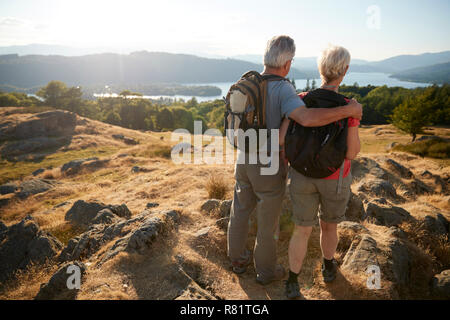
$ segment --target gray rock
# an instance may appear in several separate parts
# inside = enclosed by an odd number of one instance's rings
[[[70,135],[73,134],[76,124],[76,114],[71,112],[59,110],[52,111],[49,111],[33,115],[28,120],[18,123],[13,130],[14,132],[14,136],[19,139],[25,139],[37,137],[56,136]]]
[[[92,161],[98,161],[100,160],[96,157],[92,157],[90,158],[73,160],[62,165],[61,170],[61,172],[68,174],[74,174],[78,172],[82,169],[82,165],[87,162]]]
[[[75,225],[84,227],[88,226],[97,215],[100,210],[107,208],[105,204],[98,202],[86,202],[83,200],[77,200],[73,205],[65,214],[65,220],[70,222]]]
[[[73,270],[68,268],[77,267],[80,272],[80,286],[83,281],[85,277],[87,267],[82,262],[75,261],[76,262],[68,263],[64,264],[50,279],[47,283],[41,285],[40,289],[38,293],[35,298],[35,300],[75,300],[80,289],[75,288],[69,289],[67,284],[73,284],[70,278],[74,274]]]
[[[389,169],[395,173],[403,178],[410,179],[414,177],[413,173],[407,168],[399,163],[391,159],[387,159],[385,162]]]
[[[116,241],[113,246],[109,249],[102,261],[103,262],[113,257],[122,251],[139,253],[148,248],[155,241],[159,234],[173,227],[174,223],[178,222],[179,218],[179,212],[173,210],[163,212],[162,218],[152,216],[145,219],[141,225],[130,233]]]
[[[210,227],[206,227],[197,231],[194,235],[195,238],[198,239],[203,239],[207,237],[208,237],[211,228]]]
[[[124,137],[123,142],[124,140],[125,144],[132,145],[136,145],[140,143],[136,140],[132,138],[126,137]]]
[[[367,228],[360,224],[352,221],[344,221],[340,223],[339,222],[338,227],[339,229],[343,229],[350,230],[356,233],[365,233],[369,232]]]
[[[396,226],[400,224],[404,221],[411,219],[410,213],[402,208],[394,206],[388,205],[380,205],[370,202],[365,205],[365,209],[367,216],[367,220],[372,223],[379,225],[388,226]]]
[[[433,194],[434,192],[434,190],[430,187],[425,184],[421,181],[417,179],[415,179],[415,180],[408,184],[408,188],[412,193],[414,195]]]
[[[349,249],[344,257],[341,269],[351,271],[357,273],[364,273],[369,265],[378,265],[378,261],[377,256],[380,251],[377,246],[377,242],[370,236],[366,234],[358,235],[352,243]]]
[[[361,178],[365,176],[372,168],[378,168],[380,167],[378,163],[372,159],[364,157],[361,157],[354,160],[352,160],[352,164],[351,168],[352,172],[352,176],[355,178]]]
[[[432,289],[432,293],[446,299],[450,299],[450,269],[449,269],[441,272],[441,273],[434,276],[431,283]]]
[[[420,175],[424,178],[432,178],[433,176],[433,174],[427,170],[424,170]]]
[[[364,180],[360,182],[357,189],[359,192],[368,193],[375,196],[380,197],[386,197],[390,199],[397,199],[398,196],[394,187],[390,182],[380,179],[375,179],[373,180]]]
[[[25,269],[32,261],[35,263],[43,263],[48,259],[52,259],[63,246],[55,237],[41,230],[31,217],[29,216],[20,222],[11,226],[1,233],[3,239],[0,243],[0,283],[11,277],[16,271]]]
[[[104,209],[109,209],[111,213],[118,217],[126,218],[127,219],[131,218],[131,213],[125,204],[119,205],[106,205],[100,202],[86,202],[83,200],[77,200],[74,204],[66,213],[65,218],[66,221],[70,221],[74,225],[82,227],[86,227],[93,223],[95,218],[97,218],[96,223],[100,223],[100,221],[115,221],[114,217],[106,215],[104,212],[101,216],[97,217],[97,214]]]
[[[387,234],[394,238],[406,238],[406,235],[404,231],[398,227],[394,226],[393,226],[389,228]]]
[[[111,136],[115,139],[123,140],[124,142],[125,143],[129,145],[136,145],[140,143],[136,140],[132,138],[128,137],[126,137],[122,134],[114,134]]]
[[[91,224],[111,224],[118,221],[119,219],[119,217],[112,212],[109,208],[106,208],[99,211],[96,216],[91,222]]]
[[[150,202],[146,204],[146,208],[151,208],[158,207],[159,205],[158,203],[154,203]]]
[[[439,140],[440,138],[436,136],[425,136],[425,135],[415,140],[415,142],[417,142],[429,140]]]
[[[393,274],[393,279],[397,285],[408,285],[410,278],[410,272],[412,260],[407,247],[403,241],[399,239],[393,239],[389,241],[388,247],[390,251],[389,256],[386,263],[389,270],[391,270]]]
[[[224,217],[226,218],[221,218],[215,221],[216,224],[221,230],[226,231],[227,231],[230,217]]]
[[[361,198],[352,193],[350,197],[350,199],[347,205],[347,209],[345,215],[348,220],[355,221],[360,221],[365,219],[365,212],[363,204]]]
[[[46,170],[42,168],[41,168],[39,169],[38,169],[32,172],[32,175],[35,176],[39,175],[39,174],[44,172]]]
[[[125,218],[127,219],[131,218],[132,214],[131,212],[126,205],[127,204],[123,204],[119,205],[109,205],[108,207],[113,213],[119,217]]]
[[[220,216],[223,217],[228,217],[230,216],[230,212],[232,203],[232,200],[224,200],[220,203],[219,212]]]
[[[23,199],[28,197],[28,196],[36,194],[45,192],[53,188],[55,184],[51,181],[46,179],[34,179],[32,180],[25,181],[20,184],[20,190],[17,194],[19,198]]]
[[[440,214],[439,214],[435,217],[429,215],[425,216],[425,217],[422,223],[423,227],[429,232],[433,234],[440,235],[445,235],[449,233],[449,223],[445,217]]]
[[[99,250],[102,245],[116,239],[113,245],[106,253],[102,261],[106,261],[122,251],[134,252],[143,249],[153,242],[162,231],[169,229],[179,220],[179,213],[175,210],[162,212],[162,219],[155,216],[145,209],[142,213],[128,220],[120,220],[110,225],[98,224],[91,226],[89,230],[78,236],[70,240],[58,258],[59,261],[72,261],[86,258],[91,256]]]
[[[369,170],[369,173],[376,177],[380,179],[386,180],[388,177],[388,173],[387,175],[386,171],[379,167],[374,167]]]
[[[200,209],[201,209],[201,211],[211,214],[217,212],[219,209],[221,204],[221,200],[215,199],[209,199],[204,203],[203,203]]]
[[[7,184],[0,185],[0,195],[3,195],[13,193],[18,189],[18,186],[15,184],[11,183],[7,183]]]

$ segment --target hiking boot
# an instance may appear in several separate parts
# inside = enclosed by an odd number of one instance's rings
[[[337,271],[337,262],[334,258],[332,266],[334,266],[330,269],[325,268],[325,266],[326,265],[322,264],[322,269],[321,269],[323,277],[324,282],[327,283],[334,281],[336,277]]]
[[[288,299],[295,299],[301,296],[299,285],[298,281],[287,281],[289,280],[285,281],[285,293]]]
[[[241,274],[245,272],[246,272],[247,268],[251,263],[252,262],[251,257],[250,251],[246,250],[246,255],[247,257],[248,258],[235,261],[232,261],[231,265],[232,267],[232,271],[237,274]]]
[[[275,270],[275,274],[270,278],[264,279],[258,275],[256,279],[257,282],[262,285],[267,285],[274,281],[278,281],[283,279],[285,276],[285,272],[284,268],[281,265],[277,265]]]

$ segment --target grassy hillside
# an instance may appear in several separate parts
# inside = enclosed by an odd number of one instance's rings
[[[181,258],[184,272],[199,286],[218,299],[284,299],[284,287],[280,281],[263,288],[254,281],[255,273],[252,266],[245,275],[238,276],[231,272],[226,255],[226,231],[217,224],[216,213],[206,213],[200,208],[211,196],[211,188],[221,187],[224,200],[232,198],[234,165],[229,164],[175,165],[168,157],[168,151],[176,142],[170,142],[170,132],[140,132],[77,117],[77,122],[71,142],[59,149],[43,153],[38,159],[17,162],[2,160],[0,172],[3,181],[19,182],[37,178],[51,179],[57,183],[53,189],[31,196],[24,200],[16,199],[0,209],[0,219],[9,227],[31,214],[42,229],[50,232],[65,245],[69,240],[85,231],[74,227],[64,217],[76,200],[95,201],[111,204],[125,203],[135,218],[145,209],[148,203],[157,203],[156,212],[167,209],[179,211],[181,217],[174,232],[166,232],[140,254],[123,252],[104,263],[100,263],[101,257],[114,243],[105,243],[97,254],[83,260],[87,264],[88,271],[77,299],[175,299],[186,286],[186,278],[177,271]],[[450,220],[449,194],[439,190],[433,179],[421,179],[434,190],[432,194],[419,194],[411,198],[406,192],[414,179],[396,177],[384,163],[384,159],[393,159],[409,168],[419,178],[424,170],[448,180],[450,176],[449,160],[434,160],[396,151],[387,151],[386,146],[391,142],[406,143],[411,139],[390,126],[380,126],[365,126],[361,128],[362,151],[358,159],[369,158],[380,163],[400,196],[407,200],[396,204],[407,210],[415,219],[422,219],[427,214],[435,214],[436,210]],[[365,288],[365,277],[341,269],[335,283],[325,286],[321,280],[320,265],[319,229],[314,227],[305,264],[300,277],[304,299],[356,299],[429,298],[424,282],[416,277],[406,292],[398,291],[394,283],[383,280],[381,290],[369,290]],[[0,299],[32,299],[41,287],[59,267],[56,263],[45,265],[30,266],[26,271],[19,273],[17,279],[0,285]],[[61,173],[61,165],[69,161],[93,156],[110,160],[103,166],[83,169],[75,174]],[[428,247],[414,244],[414,250],[419,250],[423,256],[424,270],[419,272],[420,277],[429,277],[440,270],[442,255],[430,252]],[[279,261],[287,267],[287,250],[292,224],[284,210],[278,247]],[[365,221],[361,224],[369,230],[381,247],[388,244],[388,228]],[[341,263],[347,247],[354,239],[354,234],[340,230],[341,245],[337,257]],[[120,134],[134,139],[140,144],[130,146],[112,136]],[[429,128],[428,132],[443,136],[450,136],[449,128]],[[10,113],[17,109],[8,109],[9,117],[22,122],[30,114]],[[251,227],[250,244],[256,239],[254,222]],[[356,195],[360,178],[355,178],[352,189]],[[30,174],[37,168],[45,169],[35,177]],[[413,226],[406,224],[400,227],[406,231]],[[442,252],[449,253],[450,249],[442,245]],[[209,144],[204,144],[197,152],[205,150]],[[137,165],[141,170],[133,170]],[[0,119],[6,118],[0,113]]]

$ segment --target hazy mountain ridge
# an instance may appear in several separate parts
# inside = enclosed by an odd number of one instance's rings
[[[415,68],[399,72],[390,76],[400,80],[406,81],[417,82],[431,82],[439,84],[446,83],[450,83],[450,62],[446,62],[448,63],[437,64],[429,66]]]
[[[43,85],[52,80],[59,80],[71,85],[124,84],[178,83],[194,83],[227,82],[235,81],[245,72],[249,70],[257,70],[262,71],[263,65],[235,59],[208,59],[192,55],[142,51],[124,55],[111,53],[97,54],[73,57],[59,56],[29,55],[25,56],[13,55],[0,56],[0,84],[16,86],[22,88],[26,88]],[[299,79],[308,77],[307,73],[292,69],[288,77]]]

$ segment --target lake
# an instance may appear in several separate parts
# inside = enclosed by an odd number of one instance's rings
[[[380,86],[386,85],[389,87],[393,87],[397,86],[407,88],[426,87],[432,85],[427,83],[419,83],[402,81],[389,77],[389,74],[381,73],[360,73],[354,72],[349,74],[343,79],[343,84],[352,85],[357,82],[359,86],[365,86],[369,85]],[[221,82],[217,83],[189,83],[183,85],[209,85],[219,87],[223,93],[219,96],[206,97],[196,96],[194,97],[200,102],[218,99],[222,99],[222,97],[226,95],[233,82]],[[175,96],[163,96],[159,95],[157,96],[144,96],[144,98],[158,99],[161,98],[172,98],[188,100],[194,96],[173,95]],[[297,89],[305,88],[307,80],[303,79],[296,79],[295,81]],[[315,79],[318,86],[322,83],[320,79]],[[310,82],[311,85],[312,78]]]

